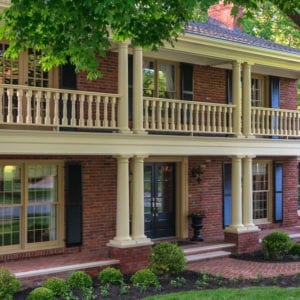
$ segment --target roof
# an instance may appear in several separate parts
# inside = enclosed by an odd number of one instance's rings
[[[286,53],[296,54],[300,55],[300,50],[279,44],[273,42],[265,39],[256,37],[245,33],[240,32],[240,30],[236,29],[230,29],[226,27],[223,23],[215,19],[209,18],[208,22],[201,23],[199,22],[189,22],[188,26],[186,27],[185,32],[188,33],[204,36],[222,40],[224,40],[256,47],[265,48],[271,50],[280,51]]]

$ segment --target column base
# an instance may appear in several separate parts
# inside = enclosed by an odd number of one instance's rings
[[[126,128],[128,129],[120,129],[119,128],[118,133],[127,134],[132,134],[133,133],[130,129]]]
[[[146,135],[149,133],[143,129],[133,129],[133,133],[135,134]]]
[[[242,225],[229,225],[231,226],[226,227],[224,231],[226,232],[233,233],[241,233],[247,231],[246,227]]]
[[[136,241],[135,241],[131,239],[126,239],[122,240],[114,239],[115,240],[110,240],[108,244],[106,245],[108,246],[120,248],[123,248],[132,247],[136,245]]]

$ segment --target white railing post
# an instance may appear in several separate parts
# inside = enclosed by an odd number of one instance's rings
[[[17,118],[17,122],[18,124],[22,124],[23,122],[23,112],[22,105],[23,91],[22,89],[18,89],[17,92],[18,107]]]
[[[133,112],[133,132],[136,133],[144,133],[145,131],[143,127],[143,52],[141,47],[134,47],[133,50],[133,106],[132,104]]]

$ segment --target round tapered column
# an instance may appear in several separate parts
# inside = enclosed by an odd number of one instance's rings
[[[133,105],[133,129],[134,133],[145,133],[145,131],[143,127],[143,52],[141,47],[137,47],[133,49]]]
[[[144,160],[145,156],[140,155],[133,158],[133,171],[132,186],[133,190],[132,221],[132,238],[138,243],[151,243],[151,240],[146,237],[144,233]]]
[[[108,243],[115,246],[124,246],[135,243],[130,236],[129,227],[129,160],[130,156],[118,156],[117,159],[117,200],[116,223],[116,235],[113,240]]]
[[[129,132],[128,123],[128,87],[128,44],[124,42],[119,44],[118,61],[118,91],[121,97],[118,110],[118,115],[119,131],[124,133],[128,133]]]
[[[235,105],[234,113],[233,116],[233,120],[234,134],[238,137],[242,136],[241,127],[241,75],[241,63],[239,62],[235,62],[233,63],[232,84],[232,95],[233,105]]]
[[[232,158],[232,193],[231,216],[231,224],[224,230],[227,232],[239,232],[244,230],[244,227],[242,223],[242,157],[238,156]]]
[[[250,137],[251,135],[251,65],[247,63],[243,63],[243,76],[242,93],[243,99],[242,103],[243,125],[243,133],[246,137]]]

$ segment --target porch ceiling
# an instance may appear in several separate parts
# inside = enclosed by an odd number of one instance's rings
[[[228,69],[232,69],[232,61],[247,62],[251,64],[253,72],[268,75],[279,76],[298,79],[300,78],[300,55],[288,53],[236,43],[205,37],[196,37],[192,35],[185,35],[176,42],[174,49],[171,45],[167,44],[158,51],[154,52],[148,51],[144,53],[144,57],[150,57],[202,65],[206,65]]]
[[[0,130],[0,155],[104,155],[133,155],[188,156],[204,155],[209,156],[255,155],[258,156],[300,156],[300,144],[299,140],[251,138],[217,137],[175,136],[145,135],[132,134],[88,133],[73,132],[35,131]]]

